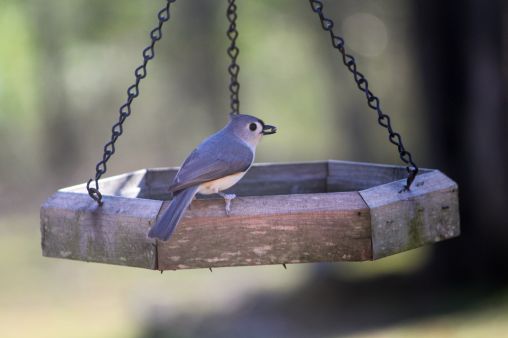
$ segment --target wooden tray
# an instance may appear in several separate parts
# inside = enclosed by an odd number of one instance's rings
[[[147,237],[147,232],[163,209],[167,208],[169,196],[167,190],[178,168],[145,169],[100,180],[101,191],[104,195],[104,204],[101,208],[88,195],[84,184],[59,190],[41,206],[42,251],[44,256],[138,267],[157,270],[166,270],[231,266],[313,262],[357,261],[372,260],[458,236],[460,232],[457,184],[438,170],[422,169],[414,182],[410,192],[399,192],[405,184],[406,171],[404,167],[330,160],[321,162],[255,164],[238,184],[228,191],[236,193],[238,197],[232,201],[231,217],[226,216],[222,198],[202,199],[195,200],[168,242],[155,241]]]

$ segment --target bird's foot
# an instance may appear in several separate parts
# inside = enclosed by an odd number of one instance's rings
[[[195,195],[189,204],[188,209],[189,210],[193,209],[192,208],[192,203],[197,199]]]
[[[225,202],[225,211],[227,216],[230,216],[231,210],[231,202],[236,196],[235,194],[231,194],[219,193],[219,195],[223,197]]]

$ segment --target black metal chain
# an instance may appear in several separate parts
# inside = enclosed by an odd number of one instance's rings
[[[237,7],[234,0],[228,0],[227,17],[229,23],[229,27],[227,31],[227,36],[231,43],[227,50],[227,53],[232,61],[228,67],[228,72],[230,76],[230,83],[229,87],[230,93],[230,100],[231,114],[240,114],[240,106],[239,95],[240,85],[238,81],[238,75],[240,71],[240,67],[237,63],[237,58],[239,54],[239,49],[236,44],[236,41],[239,33],[236,26],[237,12],[236,14]]]
[[[402,139],[399,133],[395,132],[392,127],[390,117],[381,110],[379,98],[374,95],[370,90],[368,86],[368,82],[364,75],[357,70],[357,66],[354,57],[346,53],[344,45],[345,43],[343,38],[335,34],[333,30],[334,22],[329,18],[325,17],[323,10],[324,4],[319,0],[309,0],[312,9],[314,13],[318,14],[323,30],[329,32],[333,47],[339,51],[342,56],[343,63],[353,75],[355,81],[359,89],[364,92],[367,99],[367,105],[378,113],[378,124],[387,129],[389,134],[388,138],[391,143],[397,146],[400,158],[407,166],[408,175],[405,186],[403,190],[409,190],[411,185],[419,170],[417,166],[414,162],[411,154],[407,151],[403,145]]]
[[[97,164],[95,178],[88,181],[86,186],[88,193],[92,199],[102,206],[102,195],[99,190],[99,185],[98,181],[107,170],[106,163],[115,152],[115,143],[120,135],[123,133],[123,124],[127,118],[131,113],[131,105],[133,101],[139,94],[139,85],[142,79],[146,77],[147,73],[147,65],[149,61],[155,57],[154,45],[162,38],[162,27],[164,23],[170,19],[170,4],[177,0],[167,0],[165,7],[158,12],[158,26],[150,32],[151,44],[142,51],[143,58],[143,63],[134,70],[135,79],[135,83],[127,88],[127,101],[119,108],[119,117],[118,122],[113,125],[112,130],[112,135],[110,141],[105,144],[103,157]],[[95,187],[90,186],[93,181],[95,182]]]

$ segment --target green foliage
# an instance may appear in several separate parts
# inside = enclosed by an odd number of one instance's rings
[[[34,44],[32,26],[25,24],[30,21],[23,5],[13,1],[0,4],[0,111],[0,127],[4,132],[15,127],[30,128],[27,130],[32,130],[37,122],[37,92],[36,81],[37,77],[35,61],[37,56]]]

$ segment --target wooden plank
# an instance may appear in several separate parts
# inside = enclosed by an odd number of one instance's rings
[[[141,192],[140,197],[145,198],[162,200],[166,200],[170,199],[169,187],[174,177],[177,173],[179,169],[178,167],[171,167],[169,168],[152,168],[147,170],[146,179],[145,178],[146,188]]]
[[[260,196],[269,195],[321,193],[326,192],[327,162],[304,162],[300,163],[280,163],[274,164],[266,163],[253,165],[244,177],[239,183],[227,191],[242,196]]]
[[[328,174],[327,183],[328,191],[357,191],[370,188],[376,186],[403,179],[408,175],[405,167],[401,166],[379,164],[355,162],[330,160],[328,162]],[[429,169],[420,169],[420,173],[428,173]]]
[[[162,270],[247,265],[274,264],[331,261],[359,261],[372,259],[371,247],[370,218],[366,204],[357,192],[345,193],[266,196],[260,197],[239,197],[232,202],[232,213],[230,217],[225,216],[223,200],[196,200],[168,242],[158,242],[158,268]],[[167,201],[161,211],[167,209]]]
[[[128,197],[133,198],[140,197],[141,192],[146,190],[145,176],[147,172],[147,168],[131,172],[106,178],[100,180],[100,190],[103,195]],[[87,193],[86,184],[77,185],[62,189],[59,191],[66,192]]]
[[[307,162],[304,163],[254,164],[240,182],[227,191],[229,193],[234,193],[239,196],[258,196],[267,195],[290,194],[313,193],[326,192],[327,162]],[[160,168],[158,169],[148,169],[147,180],[148,192],[141,196],[148,198],[169,199],[168,188],[178,168]]]
[[[104,196],[104,204],[101,208],[86,194],[59,191],[48,199],[41,208],[41,227],[43,256],[55,257],[87,261],[131,266],[152,269],[156,269],[156,249],[153,241],[148,239],[146,235],[158,213],[162,204],[161,201]]]
[[[372,227],[373,258],[376,259],[418,247],[428,243],[432,243],[459,236],[460,232],[459,220],[458,189],[457,184],[438,171],[437,170],[417,176],[410,192],[399,193],[405,183],[405,179],[361,191],[360,194],[370,208]]]

